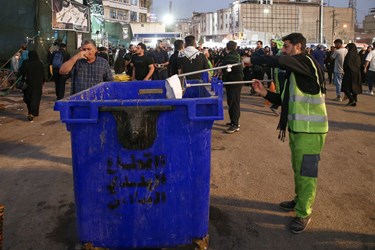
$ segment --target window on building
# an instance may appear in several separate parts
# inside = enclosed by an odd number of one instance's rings
[[[117,13],[115,9],[110,9],[110,18],[115,19],[117,19]]]
[[[126,12],[121,10],[118,10],[117,13],[117,19],[122,20],[126,20],[127,19],[126,16]]]
[[[130,21],[134,21],[134,22],[138,21],[137,14],[137,12],[131,11],[130,14]]]
[[[138,3],[138,0],[131,0],[131,4],[134,5],[136,5],[137,7]]]
[[[140,22],[147,22],[147,14],[140,13],[139,16]]]
[[[146,8],[146,2],[148,1],[144,0],[140,0],[140,7]]]

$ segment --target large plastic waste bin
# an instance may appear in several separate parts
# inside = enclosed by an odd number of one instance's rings
[[[187,88],[182,99],[166,99],[165,81],[139,81],[137,82],[111,82],[103,83],[65,99],[56,102],[54,109],[60,112],[61,121],[65,123],[71,134],[72,156],[77,223],[80,242],[96,247],[137,249],[136,248],[172,247],[191,243],[196,239],[203,239],[208,235],[211,143],[211,130],[214,120],[223,119],[222,94],[222,85],[216,82],[212,83],[212,92],[203,87],[195,87]]]

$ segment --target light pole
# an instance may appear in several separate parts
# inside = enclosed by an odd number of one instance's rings
[[[321,43],[320,34],[321,33],[320,28],[320,22],[318,18],[316,21],[316,42]]]
[[[320,23],[319,36],[320,34],[319,39],[319,43],[322,44],[323,42],[323,24],[324,12],[323,8],[324,4],[324,2],[325,1],[321,0],[320,11]]]

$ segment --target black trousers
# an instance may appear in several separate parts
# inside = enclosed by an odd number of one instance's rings
[[[152,76],[152,80],[164,80],[168,78],[168,73],[167,69],[159,70],[160,69],[155,69]]]
[[[227,102],[229,115],[231,123],[238,126],[239,125],[240,111],[240,99],[242,87],[244,85],[240,84],[235,84],[237,85],[227,85],[225,86],[227,97]]]
[[[55,91],[57,100],[64,98],[65,92],[65,88],[66,82],[68,78],[68,77],[64,75],[60,75],[59,73],[59,69],[53,69],[53,74],[55,85]]]
[[[330,85],[333,81],[332,82],[333,79],[333,69],[327,69],[328,78]]]

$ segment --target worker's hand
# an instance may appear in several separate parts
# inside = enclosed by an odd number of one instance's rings
[[[267,90],[266,90],[261,82],[262,81],[260,81],[256,79],[251,80],[255,82],[252,83],[252,87],[254,91],[264,97],[265,96],[267,95]]]
[[[365,69],[363,70],[366,75],[367,72],[367,68],[363,68]]]

